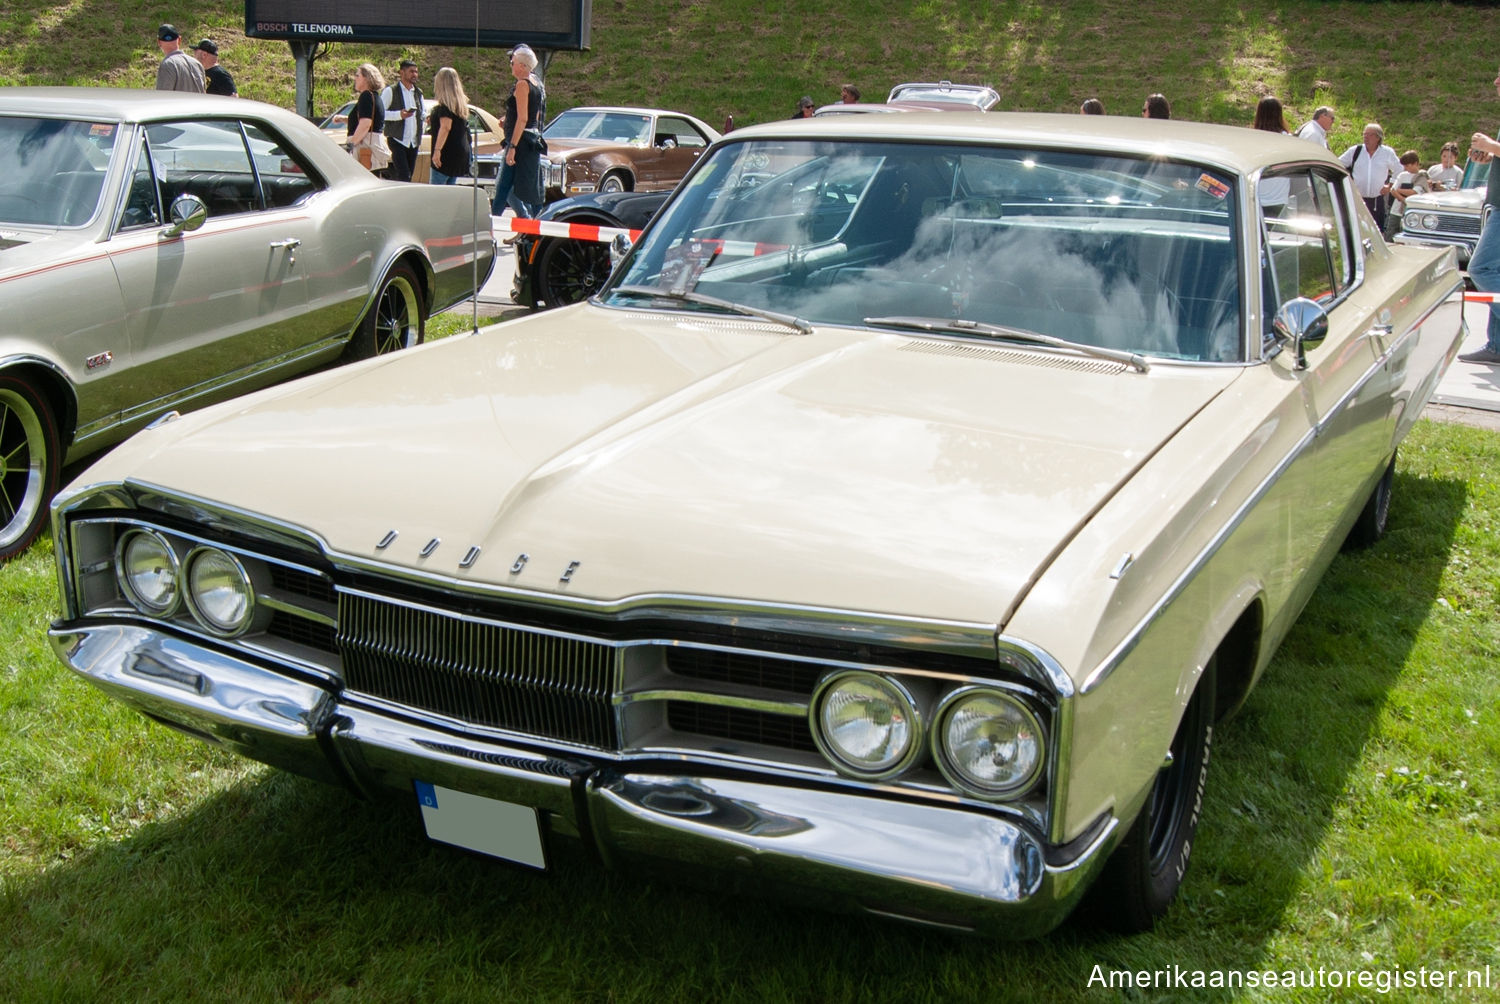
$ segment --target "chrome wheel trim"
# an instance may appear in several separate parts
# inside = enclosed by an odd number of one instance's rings
[[[389,279],[375,304],[374,347],[376,355],[386,354],[416,345],[420,323],[419,297],[416,290],[406,276],[396,275]]]
[[[46,440],[41,418],[22,396],[12,391],[0,390],[0,522],[0,547],[12,546],[25,534],[43,501],[47,479]]]

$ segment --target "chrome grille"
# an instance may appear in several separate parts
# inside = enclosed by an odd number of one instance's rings
[[[344,592],[339,597],[338,640],[345,682],[350,690],[469,724],[511,731],[608,750],[619,748],[611,701],[616,651],[607,644],[470,619]]]
[[[1437,225],[1432,232],[1443,233],[1450,233],[1471,236],[1479,236],[1481,229],[1481,222],[1480,217],[1476,215],[1438,213],[1437,218]]]

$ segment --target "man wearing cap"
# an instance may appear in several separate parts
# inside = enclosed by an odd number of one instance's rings
[[[158,69],[156,85],[157,90],[177,91],[201,94],[205,92],[205,78],[203,68],[197,61],[182,50],[179,31],[171,24],[163,24],[159,27],[158,44],[164,57]]]
[[[218,48],[215,42],[210,39],[203,39],[193,47],[193,55],[202,67],[206,78],[206,93],[227,96],[237,96],[237,89],[231,74],[218,63]]]
[[[423,134],[422,108],[423,94],[417,85],[418,65],[409,59],[400,61],[398,81],[387,87],[381,96],[386,109],[384,132],[391,151],[392,161],[385,176],[388,180],[403,181],[411,180]]]

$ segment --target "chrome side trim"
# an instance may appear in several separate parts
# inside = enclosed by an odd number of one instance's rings
[[[683,689],[654,689],[618,694],[613,702],[618,706],[635,703],[658,701],[680,701],[751,710],[793,717],[806,717],[810,702],[767,699]]]

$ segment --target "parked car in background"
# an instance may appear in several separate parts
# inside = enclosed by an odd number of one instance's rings
[[[1491,162],[1467,161],[1462,186],[1459,190],[1415,194],[1408,199],[1401,231],[1394,238],[1395,243],[1424,246],[1450,246],[1454,248],[1461,266],[1466,266],[1480,235],[1484,222],[1482,213]]]
[[[872,102],[840,102],[822,106],[815,110],[814,117],[833,115],[862,114],[870,113],[881,114],[915,112],[961,111],[978,112],[986,110],[977,105],[954,101],[897,101],[884,103]]]
[[[683,113],[640,107],[575,107],[559,114],[542,131],[548,147],[543,163],[546,201],[595,192],[670,191],[720,134],[699,119]],[[498,149],[485,152],[480,158],[480,177],[492,183],[503,155]]]
[[[317,128],[288,112],[249,100],[100,88],[7,88],[0,91],[0,278],[5,310],[0,322],[0,560],[19,554],[40,531],[63,465],[116,442],[169,410],[195,407],[338,360],[373,355],[421,342],[427,314],[470,296],[493,265],[488,207],[477,217],[467,194],[387,185],[323,139]]]
[[[911,82],[896,85],[888,95],[887,102],[933,102],[967,104],[984,111],[991,110],[999,102],[1000,94],[993,88],[986,85],[960,84],[945,80],[934,83]]]
[[[434,839],[541,868],[554,842],[581,839],[607,865],[796,896],[810,904],[1013,936],[1045,933],[1095,888],[1102,915],[1124,931],[1148,928],[1169,908],[1199,840],[1215,723],[1242,703],[1342,545],[1378,539],[1391,509],[1395,456],[1463,336],[1452,251],[1386,246],[1338,161],[1304,141],[1238,128],[1128,118],[994,114],[856,115],[749,126],[717,141],[593,298],[354,370],[322,375],[156,426],[113,451],[60,495],[54,507],[62,611],[50,635],[66,665],[110,695],[223,748],[364,792],[405,791]]]
[[[515,263],[511,300],[530,309],[562,306],[585,299],[601,289],[613,268],[608,239],[519,235],[514,245]],[[611,192],[578,196],[553,202],[538,217],[542,221],[592,226],[606,229],[641,230],[666,200],[670,192]]]

